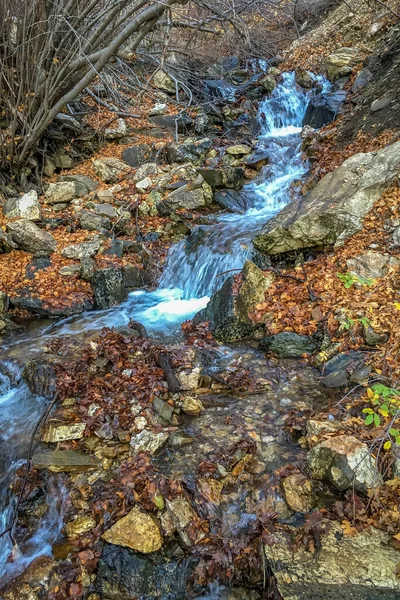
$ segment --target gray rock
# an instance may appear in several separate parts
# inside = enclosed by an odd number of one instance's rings
[[[397,178],[400,165],[400,141],[378,151],[366,154],[357,154],[347,160],[339,167],[324,177],[306,196],[296,200],[284,208],[277,216],[270,220],[260,233],[254,238],[254,244],[257,249],[269,254],[277,254],[303,248],[340,245],[352,235],[362,229],[363,218],[369,212],[385,190]]]
[[[127,292],[123,282],[122,273],[120,269],[112,267],[102,269],[98,269],[94,274],[92,280],[92,284],[94,296],[94,301],[96,309],[105,309],[122,302],[127,298]]]
[[[158,172],[158,168],[156,163],[147,163],[138,168],[138,169],[135,174],[133,179],[136,183],[146,178],[150,175],[156,175]]]
[[[385,108],[390,105],[393,101],[393,97],[389,96],[379,99],[378,99],[372,102],[370,108],[371,112],[376,112]]]
[[[167,442],[169,435],[167,432],[154,433],[148,430],[144,430],[137,435],[133,436],[130,443],[132,448],[132,452],[134,455],[142,452],[146,452],[152,455],[154,454]]]
[[[95,181],[89,177],[84,175],[63,175],[58,177],[58,181],[71,181],[80,184],[86,188],[85,194],[89,192],[97,189],[99,184]]]
[[[375,332],[373,328],[369,325],[363,325],[363,336],[365,341],[368,346],[374,346],[382,344],[388,342],[389,336],[385,333],[381,333]]]
[[[318,560],[309,560],[311,554],[304,548],[298,548],[294,553],[288,541],[288,536],[280,532],[273,533],[269,538],[269,544],[265,549],[268,564],[276,578],[279,592],[285,600],[361,600],[395,600],[400,597],[400,580],[395,576],[400,556],[399,551],[392,545],[388,534],[373,527],[369,527],[353,536],[344,536],[340,522],[325,520],[320,527],[323,533],[319,536],[321,548],[318,552]],[[298,534],[294,527],[288,532],[289,536]]]
[[[68,246],[62,250],[62,255],[67,258],[78,260],[89,258],[93,256],[97,253],[100,248],[102,242],[100,238],[96,237],[91,240],[87,242],[84,242]]]
[[[195,189],[191,189],[189,185],[185,185],[172,192],[160,203],[156,206],[161,215],[166,215],[176,210],[182,209],[189,210],[194,210],[208,206],[207,198],[202,187]]]
[[[49,184],[45,193],[45,202],[49,204],[66,203],[71,201],[79,196],[82,189],[75,181],[62,181],[58,182]]]
[[[193,127],[193,119],[189,116],[185,114],[181,114],[177,115],[161,115],[153,116],[149,119],[151,123],[158,126],[171,131],[174,133],[178,130],[178,133],[185,133],[188,129]]]
[[[123,254],[124,250],[124,246],[123,241],[115,238],[113,238],[111,242],[111,243],[112,244],[102,251],[102,254],[107,255],[112,255],[120,258]]]
[[[153,407],[156,413],[164,420],[168,422],[171,420],[174,411],[174,407],[167,403],[157,396],[153,399]]]
[[[168,105],[164,103],[156,103],[153,108],[151,108],[149,112],[149,116],[152,116],[163,115],[166,113],[168,109]]]
[[[81,262],[80,275],[81,278],[86,281],[90,281],[92,280],[96,270],[97,270],[97,266],[95,261],[91,258],[88,256],[81,258]]]
[[[115,208],[112,205],[108,203],[103,203],[105,204],[96,204],[94,209],[96,213],[97,214],[103,217],[113,218],[117,216],[117,212]]]
[[[128,131],[126,123],[123,118],[119,118],[116,122],[115,126],[105,129],[104,135],[106,140],[120,139],[126,136]]]
[[[240,167],[234,168],[227,167],[223,168],[211,168],[199,169],[198,171],[203,178],[213,189],[218,188],[241,188],[244,182],[244,170]]]
[[[290,332],[283,332],[277,334],[265,337],[260,341],[259,346],[261,350],[270,352],[280,358],[301,358],[304,354],[309,355],[313,353],[317,348],[317,344],[311,337]]]
[[[11,236],[13,241],[17,244],[18,248],[31,253],[36,256],[47,256],[55,252],[57,245],[55,238],[49,233],[44,231],[32,222],[24,219],[20,219],[7,225],[7,229]]]
[[[111,229],[111,223],[110,219],[88,211],[82,211],[79,217],[79,221],[81,228],[91,231],[99,231],[102,229]]]
[[[400,226],[397,226],[393,232],[392,237],[392,241],[395,246],[400,246]]]
[[[400,264],[400,260],[387,254],[372,251],[368,251],[363,254],[347,260],[347,264],[349,271],[353,272],[357,275],[367,278],[376,279],[383,277],[387,274],[390,268]]]
[[[351,74],[354,66],[362,59],[362,53],[360,49],[356,47],[343,47],[338,49],[327,58],[326,65],[327,73],[330,80],[335,81],[341,77]]]
[[[308,71],[304,69],[298,68],[297,68],[295,72],[296,78],[296,82],[299,86],[304,88],[307,89],[311,89],[314,85],[314,80]]]
[[[77,473],[100,468],[99,467],[99,463],[91,457],[89,455],[80,453],[74,450],[57,450],[49,452],[38,453],[33,456],[33,463],[36,468],[41,469],[45,468],[53,472],[72,472]]]
[[[17,218],[23,218],[32,221],[38,221],[41,217],[41,211],[37,192],[33,190],[18,198],[12,198],[8,199],[3,207],[3,215],[10,219]]]
[[[110,157],[105,157],[105,158],[94,160],[92,162],[93,168],[97,176],[103,181],[107,183],[115,183],[130,172],[130,170],[126,163],[121,161],[116,158]]]
[[[215,202],[224,208],[234,213],[244,214],[249,206],[251,198],[250,190],[243,191],[237,190],[223,189],[215,192],[214,197]]]
[[[318,129],[332,122],[340,114],[341,108],[346,98],[346,91],[338,91],[332,94],[319,93],[312,96],[308,104],[303,120],[303,126],[309,126],[313,128]]]
[[[172,94],[176,93],[176,84],[174,80],[166,71],[162,70],[158,70],[155,74],[152,80],[152,84],[157,88]]]
[[[153,156],[154,152],[153,146],[148,144],[139,144],[126,148],[122,153],[122,160],[126,163],[132,167],[139,167],[145,163],[149,162]]]
[[[60,268],[59,273],[62,276],[68,277],[75,276],[80,274],[81,269],[80,265],[69,265]]]
[[[342,435],[329,438],[319,443],[310,450],[307,457],[308,465],[314,479],[330,481],[340,492],[353,487],[359,492],[364,493],[369,489],[382,483],[382,478],[377,467],[376,462],[369,450],[367,445],[351,435]]]
[[[321,382],[325,387],[332,388],[346,387],[350,382],[352,375],[364,367],[364,357],[362,353],[354,351],[347,352],[338,354],[326,362],[323,367],[323,375]]]
[[[352,87],[352,92],[355,93],[359,91],[363,88],[366,87],[373,77],[373,74],[367,69],[362,69],[356,78]]]
[[[152,277],[148,272],[133,265],[128,265],[123,267],[123,282],[126,288],[130,289],[141,288],[146,286],[152,283]]]
[[[212,140],[208,138],[197,139],[193,138],[189,138],[180,144],[175,143],[171,144],[167,147],[167,158],[170,163],[182,163],[189,162],[193,164],[199,164],[203,162],[208,152],[211,148],[213,144]]]

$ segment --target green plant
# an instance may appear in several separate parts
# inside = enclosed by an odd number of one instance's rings
[[[358,323],[360,323],[363,327],[367,328],[370,324],[370,320],[366,317],[363,317],[355,319],[353,319],[349,316],[345,316],[340,325],[340,330],[344,330],[348,331]]]
[[[360,285],[367,286],[372,286],[376,282],[372,279],[361,276],[351,272],[344,273],[337,273],[337,276],[344,285],[345,288],[348,289],[354,285],[355,283],[359,283]]]
[[[400,393],[396,390],[381,383],[373,385],[367,389],[367,393],[368,401],[372,404],[372,408],[368,407],[364,408],[362,412],[366,414],[365,423],[368,426],[373,425],[378,428],[381,424],[381,417],[386,418],[392,417],[388,433],[388,439],[383,446],[386,451],[391,447],[393,439],[400,447],[400,430],[392,426],[400,415]]]

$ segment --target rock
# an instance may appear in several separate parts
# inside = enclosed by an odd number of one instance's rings
[[[167,160],[171,163],[184,163],[189,162],[195,165],[202,163],[205,159],[208,152],[211,148],[213,144],[212,140],[208,138],[197,139],[193,138],[188,138],[182,143],[173,143],[168,145],[167,150]]]
[[[378,99],[372,102],[370,108],[371,112],[376,112],[385,108],[391,104],[393,102],[394,98],[390,96],[386,97],[384,97],[380,99]]]
[[[268,564],[276,578],[279,592],[285,600],[341,600],[345,598],[350,600],[395,600],[400,595],[400,582],[396,575],[396,571],[399,560],[399,551],[390,544],[390,535],[373,527],[369,527],[353,536],[343,535],[343,531],[340,523],[326,520],[321,523],[320,528],[323,532],[320,537],[321,548],[318,552],[318,560],[309,560],[310,554],[304,547],[293,552],[287,537],[282,532],[274,532],[269,538],[269,545],[265,547]],[[288,534],[295,536],[298,530],[293,527]]]
[[[95,181],[89,177],[84,175],[63,175],[58,177],[58,181],[71,181],[77,183],[80,187],[78,188],[80,192],[78,195],[85,195],[91,191],[97,190],[99,184]],[[86,191],[83,189],[86,188]]]
[[[244,182],[244,172],[243,168],[239,167],[234,168],[230,167],[226,167],[222,168],[202,168],[197,170],[206,182],[212,188],[241,188]]]
[[[97,269],[96,263],[93,259],[88,256],[85,256],[81,258],[80,276],[83,280],[88,281],[92,280]]]
[[[393,232],[392,237],[392,242],[394,246],[400,246],[400,226],[397,226]]]
[[[152,83],[155,87],[169,93],[174,94],[176,93],[176,84],[174,80],[168,73],[163,70],[158,70],[155,74],[153,78]]]
[[[80,265],[69,265],[62,267],[58,270],[60,275],[65,277],[78,276],[80,273],[81,269]]]
[[[169,422],[171,419],[175,408],[157,396],[153,399],[153,409],[164,421]]]
[[[110,204],[109,203],[106,203],[102,204],[96,204],[94,209],[97,215],[99,215],[103,217],[113,218],[117,217],[117,212],[115,208]]]
[[[99,468],[99,463],[88,455],[83,454],[73,450],[54,450],[56,451],[35,454],[33,457],[33,463],[34,467],[40,469],[45,468],[53,472],[72,472],[77,473]]]
[[[266,75],[259,79],[258,83],[263,89],[269,93],[270,93],[274,90],[276,86],[276,83],[275,78],[269,75]]]
[[[314,497],[312,485],[309,479],[308,479],[301,473],[286,476],[282,481],[282,486],[286,502],[290,509],[296,512],[303,513],[309,512],[314,507]]]
[[[325,387],[332,388],[345,387],[349,384],[354,373],[355,373],[364,367],[364,358],[363,354],[355,351],[350,351],[336,355],[325,363],[323,369],[323,375],[321,382]]]
[[[181,390],[186,391],[192,391],[197,390],[200,386],[200,378],[201,368],[198,366],[196,366],[191,369],[184,370],[176,373],[177,378],[179,382]]]
[[[92,516],[88,515],[84,515],[78,516],[72,522],[66,523],[65,528],[66,533],[68,538],[71,539],[77,538],[90,531],[96,527],[96,521]]]
[[[45,202],[49,204],[68,203],[79,196],[80,189],[75,181],[62,181],[54,183],[50,183],[47,188],[45,194]]]
[[[33,190],[18,198],[12,198],[8,199],[3,207],[3,213],[8,219],[23,218],[32,221],[38,221],[41,217],[41,211],[37,192]]]
[[[146,144],[139,144],[126,148],[122,153],[122,160],[129,165],[136,168],[141,166],[145,163],[149,162],[155,152],[152,145]]]
[[[65,441],[81,439],[84,437],[84,431],[86,427],[85,423],[74,423],[66,424],[55,422],[50,422],[46,427],[42,435],[42,442],[49,443],[55,443]]]
[[[224,486],[224,482],[220,480],[215,479],[211,477],[204,477],[197,479],[196,484],[199,491],[205,498],[207,500],[215,504],[219,504],[220,502],[221,494]]]
[[[146,554],[160,550],[163,544],[163,539],[158,521],[151,515],[143,511],[135,506],[127,515],[118,521],[109,529],[103,534],[102,538],[109,543],[115,545],[123,546],[144,554]]]
[[[268,156],[266,151],[261,149],[256,149],[256,150],[245,156],[240,161],[247,167],[258,171],[264,166],[268,163]]]
[[[238,144],[226,148],[226,153],[233,156],[243,156],[249,154],[251,151],[251,147],[248,146],[243,144]]]
[[[269,336],[262,339],[259,344],[259,348],[264,351],[270,352],[280,358],[301,358],[304,354],[309,355],[313,353],[317,348],[317,344],[311,337],[290,332],[284,332]]]
[[[146,178],[150,175],[157,175],[158,173],[158,168],[156,163],[147,163],[138,168],[133,179],[136,183]]]
[[[185,530],[191,522],[197,518],[197,516],[188,501],[184,496],[178,496],[171,500],[166,500],[168,523],[169,527],[167,530],[169,534],[173,533],[174,531],[178,532],[183,542],[187,546],[192,546],[193,542]],[[164,523],[166,523],[166,519],[164,519]]]
[[[340,245],[351,236],[362,228],[363,217],[370,211],[385,189],[397,178],[400,165],[400,141],[376,152],[354,155],[331,173],[327,174],[307,195],[290,203],[277,216],[270,220],[260,233],[254,238],[254,244],[257,249],[268,254],[277,254],[303,248]]]
[[[233,341],[247,338],[252,334],[254,326],[249,315],[259,303],[264,301],[266,292],[276,278],[272,272],[266,276],[255,264],[247,260],[242,271],[243,281],[238,293],[234,292],[234,282],[233,277],[227,278],[220,290],[213,294],[206,308],[199,312],[194,319],[195,323],[208,321],[215,336],[219,341]]]
[[[133,265],[127,265],[123,267],[123,282],[125,287],[129,289],[141,288],[151,284],[152,280],[151,276],[148,272]]]
[[[113,267],[107,267],[95,271],[92,279],[92,283],[95,307],[98,309],[105,309],[122,302],[127,298],[127,291],[124,285],[122,273],[121,269]]]
[[[152,181],[149,177],[145,177],[145,178],[141,180],[136,183],[136,187],[139,191],[140,192],[144,193],[149,187],[150,189],[152,185]]]
[[[250,199],[250,194],[248,190],[244,191],[230,190],[224,190],[219,190],[215,193],[214,198],[215,202],[224,208],[234,213],[244,214],[248,208]]]
[[[296,82],[299,86],[304,88],[307,89],[311,89],[314,85],[314,80],[310,73],[306,70],[301,68],[297,68],[295,72]]]
[[[161,215],[167,215],[179,209],[194,210],[208,206],[207,198],[202,187],[195,189],[190,189],[190,185],[185,185],[170,193],[162,202],[157,205],[157,208]]]
[[[340,114],[341,108],[346,98],[346,91],[338,91],[332,94],[318,93],[311,96],[302,123],[303,127],[309,126],[315,129],[318,129],[332,122]]]
[[[368,251],[363,254],[347,260],[347,264],[349,271],[353,272],[357,275],[371,279],[378,279],[387,275],[390,268],[399,265],[400,261],[394,257],[390,256],[391,255],[372,251]]]
[[[189,115],[182,113],[184,114],[170,115],[159,115],[150,117],[149,121],[153,124],[171,131],[175,134],[176,130],[179,133],[187,133],[187,131],[193,127],[193,119]]]
[[[9,303],[9,298],[7,294],[5,292],[1,291],[0,292],[0,315],[2,315],[8,311]]]
[[[7,229],[10,234],[12,239],[17,245],[19,249],[24,250],[31,253],[35,256],[47,256],[55,252],[57,245],[55,238],[50,234],[44,231],[32,222],[25,219],[21,219],[8,224]]]
[[[60,359],[50,353],[46,353],[29,361],[25,366],[23,373],[23,377],[32,393],[46,398],[50,398],[54,396],[57,388],[57,377],[55,367]]]
[[[368,83],[372,80],[373,76],[373,74],[367,69],[362,69],[356,78],[353,85],[351,89],[352,92],[355,93],[359,91],[363,88],[367,86]]]
[[[362,60],[362,54],[359,48],[355,47],[342,47],[329,56],[326,63],[328,77],[331,81],[335,81],[341,77],[351,74],[354,66]]]
[[[183,412],[188,415],[194,416],[198,416],[203,413],[205,409],[203,404],[200,399],[192,396],[184,396],[180,402],[180,406]]]
[[[127,135],[127,131],[128,131],[126,123],[123,118],[119,118],[116,122],[115,126],[105,129],[104,134],[106,140],[120,139]]]
[[[52,156],[52,158],[54,162],[55,167],[63,170],[70,169],[74,167],[74,161],[72,157],[61,149],[59,151]]]
[[[111,241],[111,245],[110,245],[105,249],[102,250],[102,254],[105,255],[111,255],[120,258],[122,257],[124,251],[124,247],[123,240],[122,240],[114,238]]]
[[[115,183],[130,172],[130,170],[126,163],[112,157],[106,157],[101,159],[93,160],[92,163],[93,168],[97,176],[103,181],[107,183]]]
[[[146,452],[152,455],[156,453],[166,442],[169,436],[168,433],[164,432],[154,433],[150,431],[146,430],[141,432],[137,435],[132,437],[131,440],[132,454],[138,454],[141,452]]]
[[[370,453],[367,445],[351,435],[342,435],[326,439],[315,446],[309,451],[307,461],[314,479],[330,481],[340,492],[353,487],[359,492],[364,493],[369,489],[382,483],[382,479],[374,459]]]
[[[156,103],[153,108],[149,110],[149,116],[152,116],[163,115],[167,112],[168,108],[168,105],[164,103]]]
[[[90,231],[100,231],[103,229],[111,230],[111,222],[109,218],[87,211],[82,211],[79,217],[79,221],[81,228]]]
[[[89,241],[70,245],[66,247],[62,250],[62,255],[67,258],[78,260],[80,260],[94,256],[100,248],[102,242],[98,236]]]
[[[50,305],[43,301],[37,296],[37,292],[28,287],[24,287],[18,291],[18,295],[12,296],[11,300],[14,306],[25,310],[33,314],[43,317],[64,317],[83,312],[85,310],[89,310],[93,308],[90,302],[82,298],[72,298],[68,304],[61,305],[57,307]]]
[[[97,198],[102,202],[108,202],[106,201],[111,200],[114,198],[114,194],[112,188],[107,188],[109,189],[102,190],[98,190],[96,193]]]
[[[367,345],[372,346],[383,344],[387,342],[389,338],[388,334],[375,332],[373,328],[369,325],[363,325],[363,336],[365,341]]]

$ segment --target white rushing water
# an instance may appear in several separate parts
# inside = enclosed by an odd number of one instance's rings
[[[159,289],[153,292],[139,291],[131,293],[126,302],[107,311],[88,313],[67,319],[39,333],[40,338],[76,334],[126,324],[132,319],[142,322],[151,334],[167,334],[177,330],[183,321],[190,318],[206,305],[212,293],[218,289],[229,274],[218,276],[227,271],[240,270],[251,252],[251,240],[267,221],[291,200],[290,189],[294,181],[299,180],[308,168],[301,155],[301,125],[308,101],[307,93],[295,84],[294,73],[282,74],[282,82],[260,106],[259,115],[262,131],[259,140],[260,149],[266,153],[268,163],[263,172],[263,183],[246,185],[248,204],[243,214],[221,214],[209,219],[209,224],[197,227],[188,238],[171,247]],[[32,431],[46,405],[45,400],[31,394],[21,379],[20,373],[10,364],[1,363],[0,378],[0,531],[8,526],[13,510],[13,502],[8,488],[16,469],[24,460]],[[48,493],[49,510],[34,536],[25,542],[19,557],[11,564],[7,562],[13,549],[9,536],[0,537],[0,576],[15,574],[38,555],[51,553],[51,545],[60,533],[62,505],[62,494],[59,489],[56,493]],[[35,336],[30,337],[31,344],[35,346]],[[56,478],[52,485],[57,486]]]

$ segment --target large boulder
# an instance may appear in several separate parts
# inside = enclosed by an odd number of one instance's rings
[[[321,522],[319,528],[322,533],[319,535],[320,549],[314,556],[302,546],[293,551],[287,535],[279,531],[268,536],[269,540],[265,550],[268,563],[276,579],[279,592],[284,600],[341,600],[345,598],[350,600],[394,600],[400,597],[400,581],[396,574],[400,556],[400,551],[392,546],[389,534],[372,527],[367,528],[353,536],[345,536],[340,523],[326,520]],[[293,526],[288,533],[295,537],[297,532]]]
[[[250,315],[259,303],[263,302],[265,298],[265,293],[275,279],[275,275],[271,272],[266,276],[253,262],[247,261],[243,269],[243,281],[238,291],[233,277],[228,278],[217,292],[213,294],[206,308],[199,312],[194,319],[195,323],[209,322],[210,328],[214,330],[216,339],[220,341],[234,341],[247,338],[254,332],[254,325]]]
[[[8,199],[3,207],[3,213],[8,219],[21,218],[33,221],[38,221],[41,217],[41,211],[37,192],[33,190],[18,198],[12,198]]]
[[[56,249],[57,243],[54,237],[41,229],[34,223],[25,219],[21,219],[7,224],[7,229],[11,236],[13,241],[16,243],[19,249],[29,252],[36,256],[47,256],[53,253]]]
[[[106,267],[108,268],[98,269],[94,274],[92,280],[95,308],[100,309],[105,309],[122,302],[127,298],[127,291],[124,285],[122,273],[121,269],[113,267]]]
[[[312,96],[308,105],[304,116],[302,126],[309,126],[315,129],[318,129],[332,122],[340,114],[342,106],[346,98],[346,92],[341,90],[331,94],[319,93]]]
[[[362,53],[360,49],[356,47],[341,47],[331,54],[326,61],[326,69],[328,76],[331,81],[335,81],[340,78],[351,74],[355,65],[362,60]]]
[[[400,141],[375,152],[357,154],[347,160],[339,167],[327,175],[304,197],[299,198],[288,205],[274,218],[270,220],[254,240],[254,245],[259,250],[273,255],[304,248],[340,245],[357,231],[361,230],[364,217],[372,208],[383,192],[398,176],[400,165]]]
[[[353,487],[359,492],[363,493],[382,482],[382,478],[377,467],[376,462],[369,450],[367,445],[351,435],[342,435],[335,437],[330,437],[314,446],[308,453],[308,465],[314,479],[330,481],[340,492]]]

